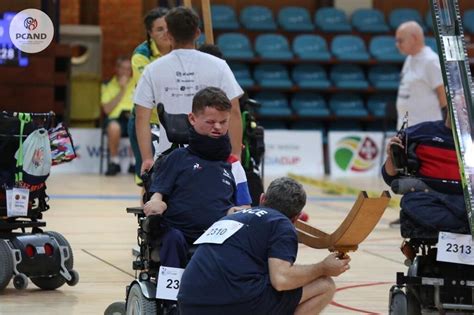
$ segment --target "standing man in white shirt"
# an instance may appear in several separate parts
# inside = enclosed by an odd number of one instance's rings
[[[443,84],[443,80],[438,56],[430,47],[425,45],[424,35],[421,27],[416,21],[408,21],[400,25],[396,32],[396,44],[401,54],[407,55],[402,70],[400,84],[397,97],[396,106],[398,115],[397,128],[400,128],[406,112],[408,112],[408,125],[411,126],[426,121],[434,121],[442,119],[442,113],[447,107],[447,103],[446,96]]]
[[[242,126],[240,109],[238,100],[243,93],[227,63],[223,60],[205,53],[195,50],[195,41],[200,35],[198,15],[191,9],[183,7],[177,7],[169,11],[165,18],[168,28],[167,35],[170,39],[173,50],[165,56],[153,62],[146,67],[135,91],[134,102],[136,106],[136,125],[137,137],[143,161],[141,172],[150,169],[153,164],[153,157],[151,145],[151,135],[149,122],[152,109],[159,103],[164,103],[165,111],[174,114],[183,113],[188,114],[191,110],[193,97],[199,91],[208,86],[215,86],[223,90],[231,101],[232,106],[229,132],[232,146],[232,153],[240,158],[242,142]],[[166,131],[162,127],[157,153],[162,153],[172,145],[168,142]]]
[[[447,101],[443,81],[439,59],[438,55],[430,47],[425,45],[423,30],[417,22],[413,21],[408,21],[400,25],[396,32],[396,44],[401,54],[407,55],[402,68],[400,84],[396,101],[397,115],[397,129],[401,128],[406,113],[408,112],[408,126],[412,126],[427,121],[437,121],[443,119],[447,112]],[[390,227],[400,227],[400,218],[390,223]]]

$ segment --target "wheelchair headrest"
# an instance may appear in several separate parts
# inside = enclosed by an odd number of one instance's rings
[[[158,103],[157,108],[158,114],[161,126],[166,130],[167,135],[168,139],[171,143],[178,144],[186,144],[188,143],[190,123],[189,123],[187,114],[170,114],[165,112],[163,103]]]

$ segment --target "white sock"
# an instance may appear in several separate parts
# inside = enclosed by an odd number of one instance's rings
[[[112,156],[110,159],[111,163],[118,164],[120,163],[119,157],[117,156]]]

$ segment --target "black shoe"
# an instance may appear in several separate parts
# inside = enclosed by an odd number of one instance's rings
[[[128,169],[128,173],[133,174],[135,173],[135,166],[134,164],[130,164],[129,168]]]
[[[397,219],[389,223],[389,227],[392,228],[400,228],[400,219]]]
[[[121,172],[121,168],[119,164],[111,163],[108,164],[107,172],[106,170],[105,175],[108,176],[115,176],[116,174]]]
[[[163,312],[164,315],[179,315],[179,312],[177,304],[173,304],[171,305],[166,305]]]

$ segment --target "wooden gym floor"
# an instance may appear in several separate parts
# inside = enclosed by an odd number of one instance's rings
[[[124,299],[125,287],[134,277],[131,249],[136,243],[136,219],[125,211],[126,206],[139,206],[139,188],[134,185],[132,176],[122,175],[114,177],[108,177],[96,175],[76,175],[54,174],[54,167],[53,173],[47,182],[51,209],[45,213],[46,229],[62,233],[72,245],[74,257],[74,267],[80,274],[79,284],[73,287],[64,286],[55,291],[41,291],[30,282],[27,290],[19,291],[14,289],[12,283],[0,294],[0,315],[29,314],[102,314],[110,303]],[[336,279],[338,290],[333,301],[322,314],[387,314],[389,288],[394,283],[396,271],[405,271],[404,258],[399,249],[402,240],[398,229],[389,228],[388,223],[398,217],[398,209],[388,208],[375,230],[361,246],[358,251],[350,254],[352,258],[351,269]],[[305,210],[309,215],[309,222],[326,232],[332,232],[343,219],[355,200],[355,196],[327,194],[320,188],[311,184],[304,184],[308,194],[308,202]],[[297,263],[311,263],[319,261],[329,253],[325,250],[317,250],[300,245]],[[379,178],[365,180],[344,180],[345,184],[352,184],[355,188],[379,192],[387,188]]]

